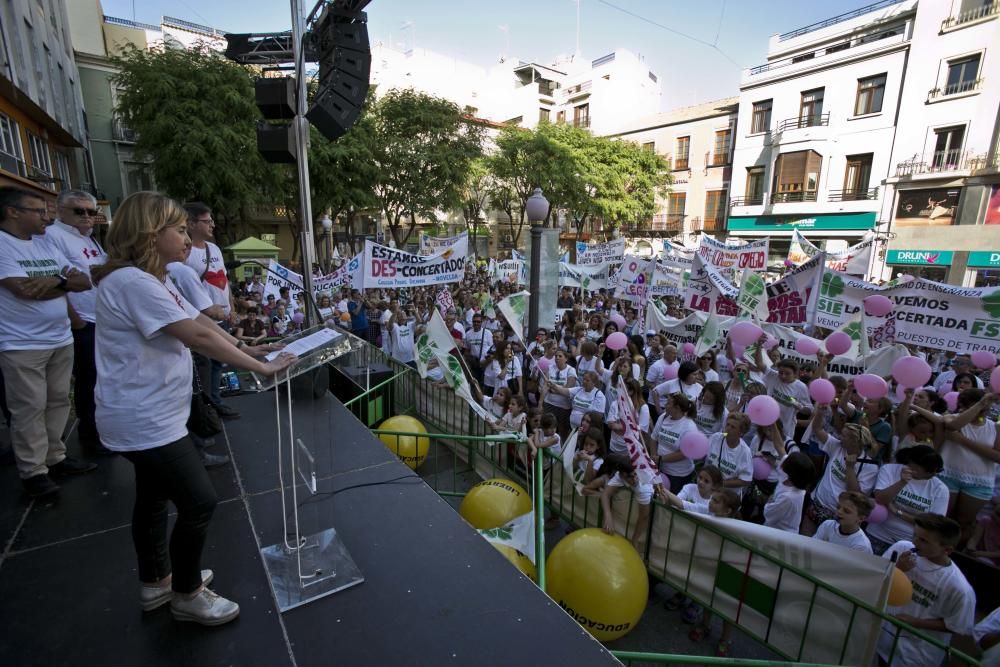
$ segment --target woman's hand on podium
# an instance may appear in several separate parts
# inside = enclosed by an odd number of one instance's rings
[[[259,375],[272,376],[292,365],[299,358],[295,355],[290,353],[282,353],[270,362],[263,363]]]
[[[262,358],[272,352],[284,349],[285,345],[283,342],[276,342],[263,345],[253,346],[245,346],[241,348],[242,351],[252,357],[257,358]]]

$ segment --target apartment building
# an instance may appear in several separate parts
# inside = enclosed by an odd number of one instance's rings
[[[657,211],[651,219],[635,225],[626,225],[622,233],[628,238],[672,238],[685,242],[693,241],[702,232],[721,238],[725,238],[728,202],[733,165],[733,134],[738,124],[739,98],[733,97],[653,115],[625,126],[611,136],[636,143],[666,157],[671,167],[673,182],[669,192],[657,201]]]
[[[899,274],[919,274],[929,279],[968,286],[1000,284],[1000,175],[997,140],[1000,135],[1000,3],[996,0],[920,0],[916,14],[901,100],[890,172],[884,182],[883,228],[888,244],[879,255],[878,274],[885,278]]]
[[[876,228],[885,194],[880,182],[890,173],[896,124],[917,12],[917,0],[882,0],[871,5],[769,38],[767,61],[742,73],[736,126],[728,234],[746,239],[771,236],[770,266],[781,265],[793,229],[797,229],[817,245],[834,251],[848,247]]]
[[[70,40],[64,3],[60,0],[10,0],[0,5],[0,32],[2,67],[0,74],[0,185],[16,186],[33,192],[54,205],[55,195],[61,190],[72,187],[92,187],[92,180],[87,171],[88,162],[83,149],[86,139],[83,103]]]

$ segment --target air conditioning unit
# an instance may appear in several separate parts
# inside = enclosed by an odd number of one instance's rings
[[[502,242],[509,243],[511,243],[513,239],[511,234],[509,233],[504,233],[506,234],[502,234]]]

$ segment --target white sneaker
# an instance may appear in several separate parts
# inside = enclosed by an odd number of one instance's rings
[[[164,587],[142,584],[140,588],[140,603],[143,611],[151,611],[156,609],[171,601],[173,594],[170,584]],[[201,576],[204,586],[208,586],[212,581],[214,577],[214,572],[210,569],[201,570]]]
[[[239,615],[239,605],[234,602],[220,596],[207,588],[203,588],[198,594],[191,598],[179,595],[173,596],[170,603],[172,616],[178,621],[190,621],[209,626],[221,625],[231,621]]]

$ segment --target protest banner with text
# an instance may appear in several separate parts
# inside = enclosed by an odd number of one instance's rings
[[[719,269],[730,269],[738,271],[744,269],[749,269],[757,271],[765,271],[767,264],[769,240],[766,238],[741,245],[728,245],[702,233],[700,239],[697,253],[705,263]]]
[[[590,266],[617,262],[621,262],[625,253],[625,239],[623,238],[602,244],[591,245],[581,242],[577,242],[577,264],[586,266]]]
[[[458,242],[432,255],[426,256],[416,255],[375,243],[369,240],[365,242],[363,265],[364,284],[366,288],[389,288],[412,287],[445,284],[459,281],[464,277],[468,251],[467,237],[462,236]]]

